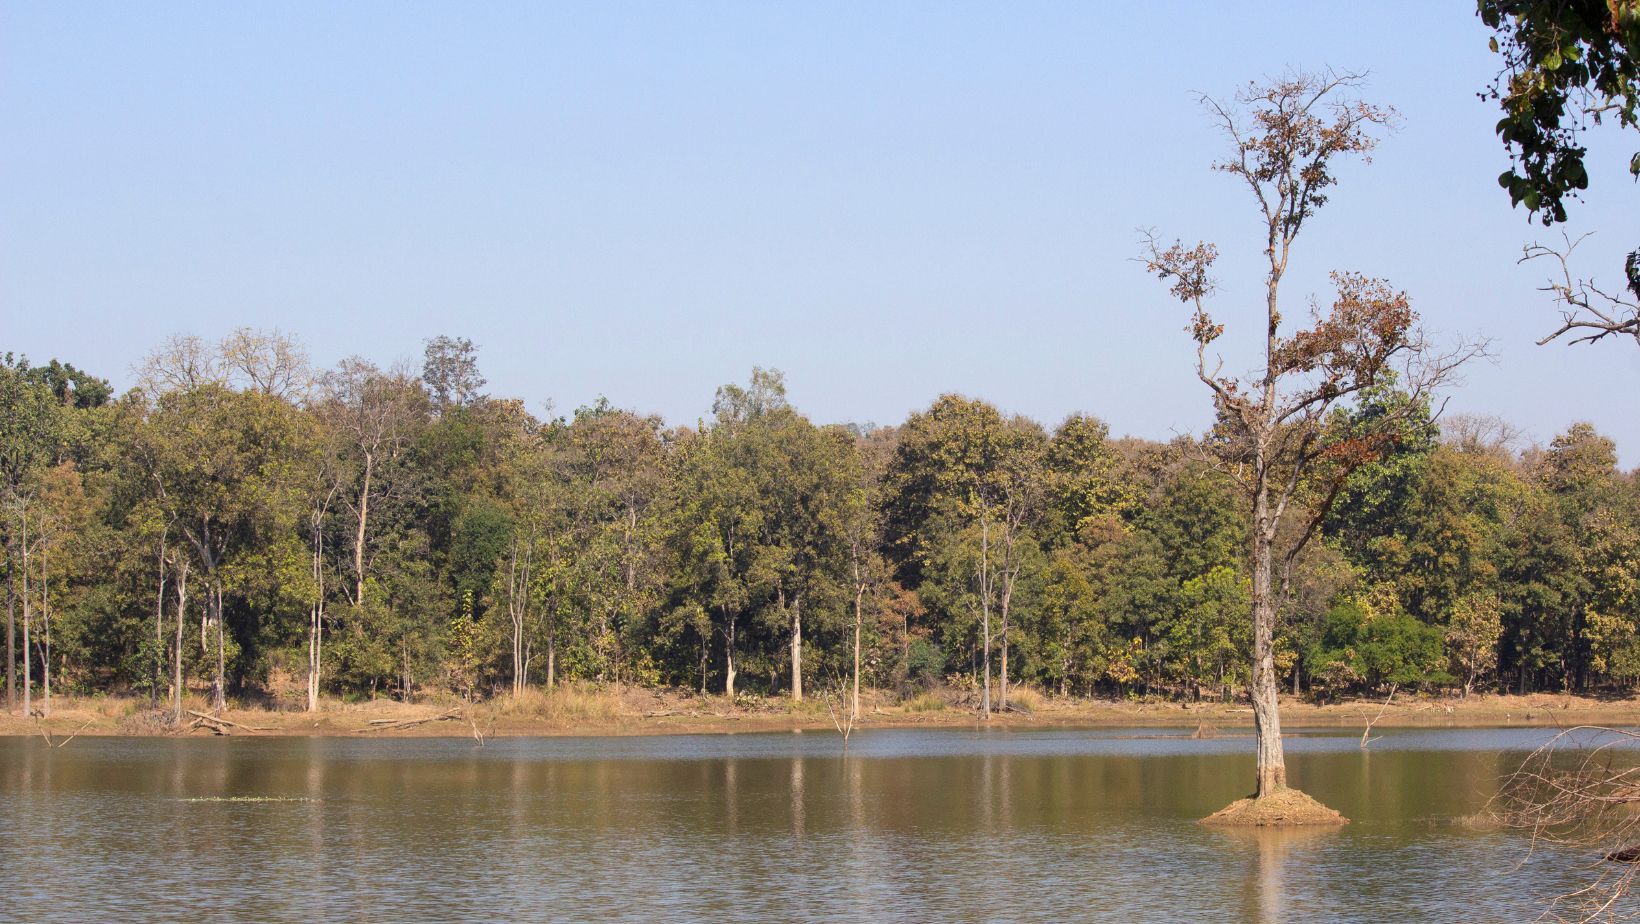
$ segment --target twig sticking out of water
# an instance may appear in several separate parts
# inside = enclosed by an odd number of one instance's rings
[[[851,733],[856,721],[856,717],[851,710],[845,709],[840,710],[835,706],[833,697],[829,689],[822,689],[821,695],[834,726],[842,737],[845,751],[847,750]]]
[[[1389,694],[1377,715],[1366,724],[1359,746],[1363,751],[1371,741],[1379,740],[1375,737],[1369,737],[1373,727],[1384,715],[1391,703],[1397,688],[1397,684],[1392,684]]]

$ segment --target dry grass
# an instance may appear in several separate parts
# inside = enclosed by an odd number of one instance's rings
[[[1017,708],[1026,712],[1035,712],[1040,710],[1046,702],[1046,697],[1032,687],[1021,686],[1010,686],[1008,690],[1008,701],[1010,706]]]
[[[586,724],[612,724],[620,721],[623,716],[620,696],[616,693],[581,684],[564,684],[549,692],[534,688],[526,689],[521,695],[500,697],[486,704],[484,708],[491,716],[502,719],[513,718],[540,721],[555,725]]]
[[[823,717],[829,715],[826,700],[830,699],[834,705],[846,703],[849,695],[845,692],[819,689],[801,701],[796,701],[788,697],[784,698],[783,704],[787,714],[800,716]]]
[[[943,711],[948,707],[945,699],[933,692],[924,692],[905,702],[902,706],[906,712],[922,713]]]

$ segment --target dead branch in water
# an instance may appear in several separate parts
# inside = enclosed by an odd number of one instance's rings
[[[1637,916],[1628,899],[1640,866],[1640,814],[1634,810],[1640,803],[1640,758],[1631,751],[1640,741],[1640,732],[1597,726],[1577,726],[1561,731],[1526,757],[1514,772],[1506,776],[1489,809],[1502,825],[1528,833],[1533,850],[1544,845],[1598,858],[1583,886],[1553,897],[1545,916],[1555,920],[1585,922],[1631,919]]]
[[[1397,688],[1397,684],[1392,684],[1389,694],[1376,716],[1368,722],[1363,732],[1359,745],[1362,750],[1366,749],[1369,743],[1377,738],[1369,737],[1376,722],[1382,719],[1385,713],[1391,704]]]
[[[845,752],[848,747],[850,737],[857,720],[856,714],[851,709],[838,709],[834,704],[831,689],[822,687],[820,694],[835,728],[842,737]],[[843,688],[840,678],[837,682],[838,689]]]
[[[60,742],[54,742],[49,733],[42,723],[39,725],[41,733],[45,738],[48,747],[58,749],[64,747],[78,736],[78,734],[94,723],[95,717],[88,720],[77,729],[67,738]]]

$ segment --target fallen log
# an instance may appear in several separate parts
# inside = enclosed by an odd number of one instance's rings
[[[229,734],[225,730],[217,730],[217,726],[236,728],[252,733],[273,730],[273,727],[259,726],[249,726],[216,716],[192,710],[187,710],[189,714],[196,717],[195,721],[189,725],[190,729],[203,725],[213,728],[219,734]]]
[[[462,710],[458,708],[440,714],[410,719],[396,720],[371,720],[363,731],[369,732],[395,730],[412,727],[431,722],[440,721],[456,720],[462,717]]]

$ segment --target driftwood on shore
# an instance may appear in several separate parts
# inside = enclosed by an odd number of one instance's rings
[[[463,717],[463,710],[455,708],[439,714],[409,719],[380,719],[370,720],[367,728],[361,730],[367,732],[388,731],[413,727],[432,722],[457,720]]]
[[[184,731],[190,731],[196,728],[204,727],[218,735],[228,735],[232,733],[229,729],[239,729],[246,732],[253,733],[276,730],[269,726],[249,726],[206,713],[199,712],[191,709],[187,713],[195,717],[193,721],[186,726]]]

